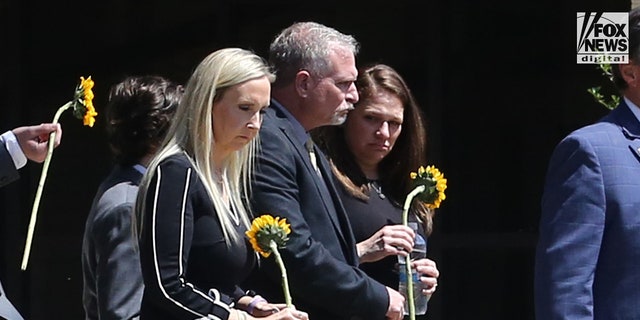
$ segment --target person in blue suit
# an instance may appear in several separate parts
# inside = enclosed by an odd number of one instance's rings
[[[613,65],[614,80],[623,97],[619,105],[596,123],[574,131],[561,141],[553,152],[548,169],[541,207],[542,211],[539,229],[539,238],[535,261],[535,317],[540,320],[569,319],[573,320],[588,319],[640,319],[640,12],[638,8],[629,13],[629,64]]]
[[[18,179],[19,177],[18,169],[22,168],[30,160],[40,163],[44,161],[47,153],[49,134],[54,131],[57,132],[54,146],[56,147],[60,144],[62,132],[60,125],[51,123],[46,123],[38,125],[19,127],[6,132],[0,136],[0,188]],[[10,320],[22,320],[23,318],[8,299],[0,282],[0,318]]]

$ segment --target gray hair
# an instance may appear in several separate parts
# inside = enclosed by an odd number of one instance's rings
[[[296,22],[279,33],[270,45],[269,56],[269,61],[276,73],[277,79],[273,86],[281,86],[289,83],[294,80],[296,73],[301,70],[307,70],[313,75],[322,77],[328,72],[331,67],[329,57],[331,50],[336,47],[346,48],[356,56],[359,50],[359,44],[353,36],[344,34],[330,27],[314,22]]]

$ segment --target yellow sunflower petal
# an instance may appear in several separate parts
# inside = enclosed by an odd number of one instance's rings
[[[80,77],[81,83],[82,88],[83,86],[84,91],[90,90],[92,89],[94,85],[94,81],[90,78],[92,77],[90,75],[86,80],[84,77]]]

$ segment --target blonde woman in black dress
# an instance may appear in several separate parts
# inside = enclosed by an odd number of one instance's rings
[[[254,266],[257,258],[244,235],[250,224],[250,214],[243,200],[248,198],[248,183],[251,176],[253,155],[257,146],[257,135],[261,125],[263,110],[269,106],[270,83],[275,79],[263,59],[246,50],[230,48],[216,51],[205,58],[195,70],[186,86],[185,93],[164,143],[152,161],[141,183],[136,209],[139,225],[138,229],[141,264],[145,287],[141,310],[141,319],[207,319],[240,320],[259,318],[270,319],[308,319],[306,313],[286,308],[284,304],[271,304],[238,287]]]

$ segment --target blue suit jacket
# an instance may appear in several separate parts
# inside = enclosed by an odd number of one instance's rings
[[[535,268],[535,301],[536,319],[544,320],[565,319],[577,320],[582,319],[640,319],[640,123],[624,102],[595,124],[576,130],[559,143],[550,160],[542,202],[542,210]]]
[[[388,293],[383,285],[369,277],[357,267],[358,261],[354,238],[345,212],[331,179],[331,171],[325,156],[316,148],[317,159],[327,187],[323,188],[319,176],[315,173],[304,145],[294,134],[292,124],[276,106],[267,109],[260,133],[261,151],[258,156],[255,181],[252,186],[252,197],[253,211],[256,216],[267,213],[288,219],[292,231],[286,246],[281,252],[288,274],[293,303],[299,309],[309,312],[310,319],[318,320],[329,319],[364,319],[371,320],[384,319],[388,306]],[[246,284],[248,289],[253,289],[273,302],[284,302],[279,269],[275,265],[273,256],[261,261],[261,266]]]
[[[12,158],[6,148],[4,143],[0,143],[0,187],[4,186],[9,183],[18,179],[19,175]],[[7,298],[0,282],[0,318],[11,320],[22,320],[22,317]]]

